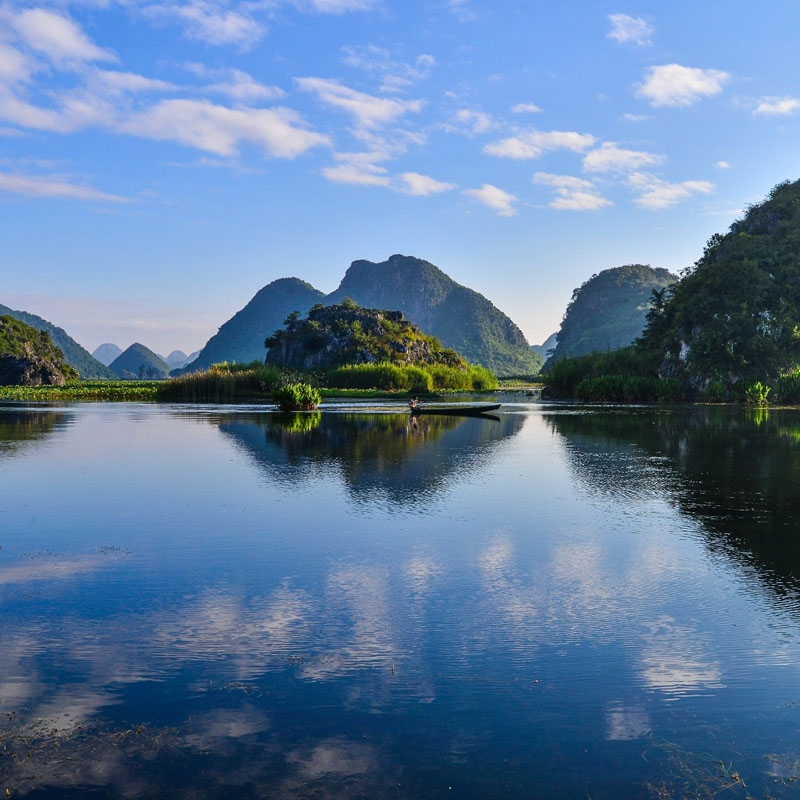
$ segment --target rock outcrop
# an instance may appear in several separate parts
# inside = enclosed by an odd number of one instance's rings
[[[53,345],[47,332],[40,331],[9,315],[1,315],[0,320],[0,385],[64,385],[68,379],[77,379],[78,373],[65,363],[62,351]]]
[[[325,307],[319,304],[311,308],[307,320],[293,314],[286,321],[286,328],[276,332],[264,342],[268,349],[265,363],[305,370],[324,369],[341,365],[386,362],[404,365],[444,364],[451,366],[464,366],[464,362],[456,352],[446,348],[434,337],[427,336],[405,318],[402,312],[362,308],[350,302]]]
[[[24,385],[29,386],[52,385],[61,386],[66,383],[66,377],[55,363],[41,358],[37,356],[21,357],[10,355],[0,355],[0,385],[7,386],[17,386]]]

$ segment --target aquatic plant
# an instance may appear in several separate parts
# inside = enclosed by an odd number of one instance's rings
[[[745,397],[748,404],[763,406],[768,404],[768,395],[771,391],[771,387],[765,385],[758,381],[748,387],[745,391]]]
[[[675,379],[662,379],[647,377],[619,375],[605,375],[599,377],[583,379],[575,388],[574,395],[577,399],[584,401],[619,402],[634,402],[638,403],[679,401],[685,399],[683,384]]]
[[[309,384],[300,382],[279,387],[273,394],[273,400],[282,411],[296,411],[313,410],[317,407],[321,400],[320,392]]]
[[[468,390],[483,391],[497,388],[497,380],[493,373],[481,366],[469,365],[464,369],[442,365],[409,366],[386,363],[350,365],[330,370],[322,379],[323,384],[329,388],[346,389],[370,389],[396,391],[406,391],[422,393],[437,390]]]

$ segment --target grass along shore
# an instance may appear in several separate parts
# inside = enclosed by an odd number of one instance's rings
[[[189,374],[163,381],[122,380],[71,382],[63,386],[0,386],[0,401],[25,402],[112,401],[134,401],[208,403],[272,403],[274,393],[284,386],[301,382],[309,383],[320,391],[323,398],[361,399],[402,399],[417,395],[428,398],[439,397],[442,392],[467,393],[490,391],[499,387],[494,374],[481,367],[472,366],[465,370],[437,366],[432,369],[384,364],[350,366],[318,374],[299,373],[266,366],[256,361],[251,364],[218,364],[202,372]]]

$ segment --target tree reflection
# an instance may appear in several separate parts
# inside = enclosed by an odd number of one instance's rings
[[[595,492],[660,494],[676,504],[682,513],[700,521],[709,549],[755,567],[770,586],[781,594],[800,590],[800,492],[800,415],[797,411],[714,407],[664,411],[643,410],[551,415],[547,423],[565,439],[571,467],[580,480]],[[624,467],[626,480],[620,481],[620,467]]]
[[[484,419],[438,416],[416,419],[404,413],[330,413],[313,415],[297,415],[302,421],[288,420],[283,415],[267,414],[256,417],[226,417],[218,422],[220,429],[234,440],[275,479],[295,483],[319,478],[323,471],[333,469],[343,477],[349,490],[356,495],[379,494],[394,502],[406,504],[424,501],[443,488],[449,477],[456,473],[461,477],[478,469],[499,442],[518,433],[524,423],[523,416],[505,416],[500,419]]]

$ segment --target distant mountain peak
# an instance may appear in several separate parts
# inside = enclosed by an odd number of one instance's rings
[[[103,364],[107,366],[124,351],[119,346],[113,343],[104,343],[100,345],[93,351],[92,356]]]
[[[129,379],[133,378],[144,379],[158,379],[166,377],[170,370],[169,365],[159,356],[141,343],[133,343],[108,366],[118,377]]]

